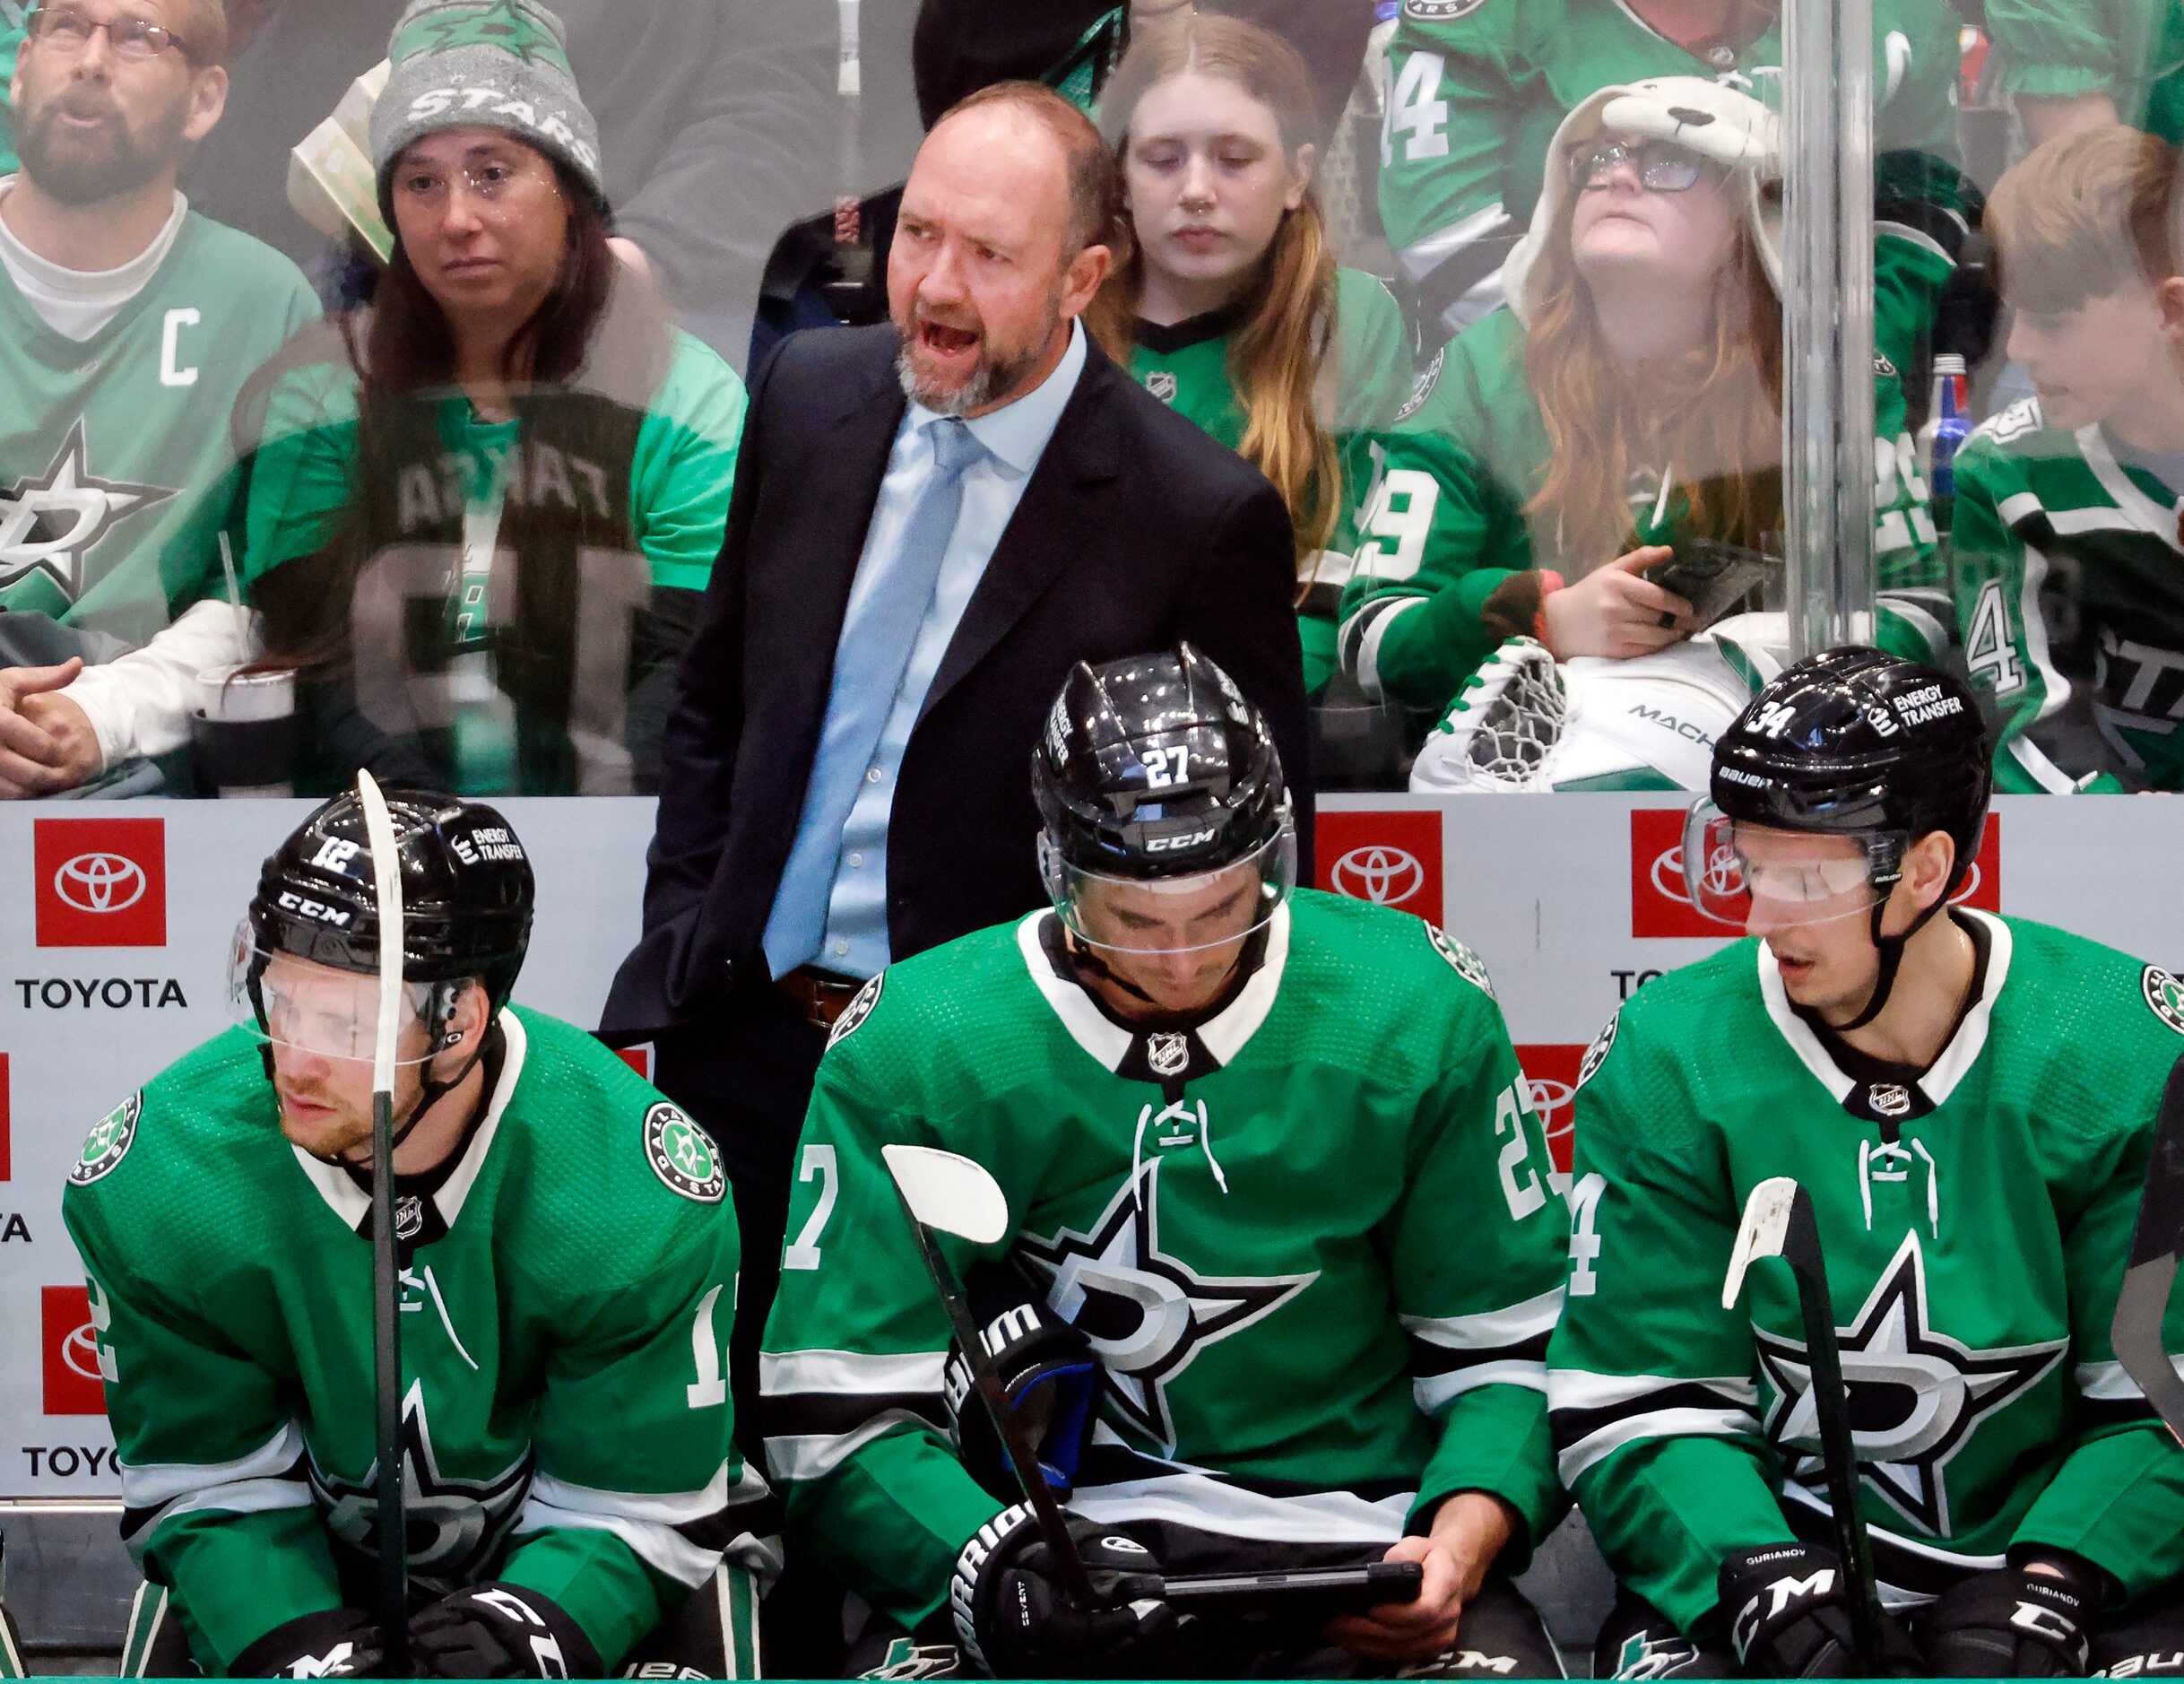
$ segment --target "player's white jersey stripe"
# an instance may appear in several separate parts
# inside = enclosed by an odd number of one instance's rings
[[[1679,1408],[1625,1417],[1602,1428],[1561,1451],[1556,1461],[1564,1484],[1572,1485],[1584,1471],[1626,1445],[1651,1437],[1707,1436],[1734,1437],[1752,1433],[1755,1419],[1748,1411],[1729,1409],[1717,1411]]]
[[[820,1393],[880,1396],[943,1393],[944,1351],[897,1354],[815,1349],[760,1355],[760,1393],[771,1397]]]
[[[639,1558],[662,1574],[694,1589],[704,1584],[722,1560],[724,1550],[705,1547],[688,1539],[672,1526],[630,1519],[620,1515],[566,1509],[541,1497],[536,1480],[518,1516],[515,1531],[517,1536],[543,1530],[577,1528],[607,1532],[621,1539]],[[777,1550],[767,1551],[771,1571],[778,1571]]]
[[[165,1523],[193,1513],[247,1514],[312,1506],[312,1497],[307,1482],[295,1479],[263,1478],[222,1484],[195,1494],[179,1497],[160,1508],[148,1523],[134,1529],[126,1541],[132,1556],[141,1561],[143,1549]]]
[[[812,1481],[823,1478],[865,1445],[903,1425],[932,1430],[932,1424],[924,1417],[908,1410],[890,1410],[878,1412],[851,1433],[832,1435],[801,1435],[767,1437],[765,1444],[768,1470],[776,1482]]]
[[[682,1525],[701,1522],[733,1506],[764,1499],[769,1493],[765,1479],[753,1468],[744,1467],[732,1491],[728,1483],[729,1463],[724,1460],[708,1484],[698,1490],[677,1493],[628,1493],[583,1486],[541,1472],[533,1475],[531,1497],[570,1513],[615,1515],[670,1525]]]
[[[1371,600],[1342,626],[1341,641],[1345,650],[1355,648],[1353,665],[1357,682],[1370,699],[1382,699],[1382,683],[1378,667],[1380,647],[1391,624],[1403,613],[1424,606],[1429,598],[1420,595]]]
[[[200,1464],[126,1464],[121,1474],[125,1506],[138,1510],[157,1508],[179,1497],[213,1487],[288,1472],[304,1454],[304,1440],[299,1428],[293,1420],[284,1423],[273,1438],[258,1449],[229,1462]]]
[[[1521,1343],[1553,1330],[1564,1306],[1564,1288],[1558,1286],[1530,1299],[1501,1309],[1451,1317],[1400,1316],[1400,1324],[1410,1335],[1424,1341],[1452,1350],[1490,1350]]]
[[[1374,1503],[1348,1491],[1332,1491],[1279,1497],[1244,1489],[1209,1475],[1182,1471],[1176,1474],[1078,1488],[1069,1502],[1071,1511],[1100,1523],[1166,1521],[1203,1531],[1274,1542],[1382,1543],[1401,1538],[1416,1492],[1394,1494]]]
[[[1489,239],[1505,237],[1515,230],[1516,223],[1503,204],[1498,201],[1404,247],[1397,256],[1407,276],[1414,282],[1425,278],[1459,251]]]
[[[1757,1386],[1751,1379],[1737,1376],[1710,1376],[1685,1377],[1646,1374],[1619,1375],[1557,1367],[1548,1370],[1548,1386],[1551,1406],[1557,1411],[1590,1411],[1613,1408],[1639,1401],[1654,1393],[1694,1386],[1720,1394],[1725,1402],[1755,1411],[1757,1405]]]
[[[2074,1377],[2078,1392],[2087,1400],[2107,1402],[2125,1402],[2143,1400],[2143,1390],[2119,1361],[2078,1364],[2074,1370]],[[2171,1357],[2171,1363],[2184,1378],[2184,1357]]]
[[[1479,1363],[1435,1376],[1413,1379],[1414,1397],[1422,1411],[1434,1413],[1461,1393],[1489,1385],[1510,1385],[1545,1393],[1548,1386],[1544,1365],[1531,1360],[1512,1359]]]

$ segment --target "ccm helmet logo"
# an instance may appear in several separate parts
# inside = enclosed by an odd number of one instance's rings
[[[146,893],[147,879],[143,869],[126,856],[103,852],[80,854],[65,862],[56,872],[52,880],[54,893],[66,905],[81,912],[101,914],[122,911],[135,905]]]
[[[277,905],[301,916],[342,927],[351,924],[351,912],[291,891],[283,890],[277,897]]]
[[[1383,846],[1370,846],[1351,850],[1336,860],[1330,878],[1337,891],[1378,905],[1394,905],[1410,898],[1423,887],[1426,874],[1422,862],[1405,850]]]
[[[1212,839],[1216,833],[1214,829],[1208,829],[1185,835],[1150,838],[1146,844],[1146,850],[1148,854],[1167,851],[1185,851]]]

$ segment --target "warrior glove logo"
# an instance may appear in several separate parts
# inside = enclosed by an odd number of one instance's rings
[[[645,1115],[644,1144],[648,1161],[662,1182],[672,1190],[698,1202],[717,1203],[724,1194],[725,1182],[720,1158],[708,1135],[672,1104],[663,1101],[654,1105]]]

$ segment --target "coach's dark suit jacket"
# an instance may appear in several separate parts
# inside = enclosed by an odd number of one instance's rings
[[[942,659],[899,768],[888,834],[888,899],[891,953],[905,957],[1041,905],[1028,760],[1046,711],[1074,661],[1103,662],[1192,640],[1227,671],[1269,717],[1296,794],[1301,846],[1309,852],[1311,811],[1291,528],[1282,500],[1257,471],[1151,396],[1091,345],[1082,376]],[[896,379],[893,328],[810,331],[787,340],[753,392],[723,551],[711,577],[703,622],[680,668],[679,699],[666,727],[656,838],[650,852],[643,936],[614,979],[601,1032],[628,1041],[688,1020],[730,984],[766,974],[759,942],[793,845],[825,716],[838,631],[905,402]]]

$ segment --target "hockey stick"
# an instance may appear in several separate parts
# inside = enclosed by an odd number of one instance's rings
[[[409,1673],[406,1627],[406,1524],[402,1446],[402,1398],[399,1318],[401,1288],[396,1242],[393,1135],[394,1075],[403,1004],[403,907],[398,846],[384,796],[368,771],[359,770],[357,788],[373,861],[378,932],[378,1005],[374,1052],[371,1211],[373,1239],[373,1313],[377,1467],[377,1489],[379,1612],[388,1676],[400,1678]]]
[[[1781,1176],[1758,1184],[1747,1199],[1725,1281],[1721,1305],[1734,1309],[1753,1262],[1776,1255],[1790,1264],[1795,1279],[1805,1333],[1812,1397],[1817,1419],[1838,1553],[1850,1593],[1850,1613],[1859,1677],[1883,1676],[1880,1610],[1866,1525],[1858,1507],[1859,1471],[1823,1252],[1809,1196],[1793,1178]]]
[[[1005,1198],[987,1170],[969,1159],[936,1149],[888,1143],[881,1150],[931,1278],[941,1299],[974,1380],[974,1387],[1013,1466],[1066,1592],[1085,1610],[1099,1603],[1068,1528],[1064,1514],[1011,1407],[968,1306],[965,1290],[934,1238],[935,1232],[948,1233],[980,1245],[994,1244],[1006,1237],[1009,1215]]]
[[[2110,1329],[2114,1353],[2172,1434],[2184,1442],[2184,1383],[2164,1345],[2163,1322],[2184,1248],[2184,1059],[2180,1059],[2170,1073],[2162,1098],[2126,1271]]]

